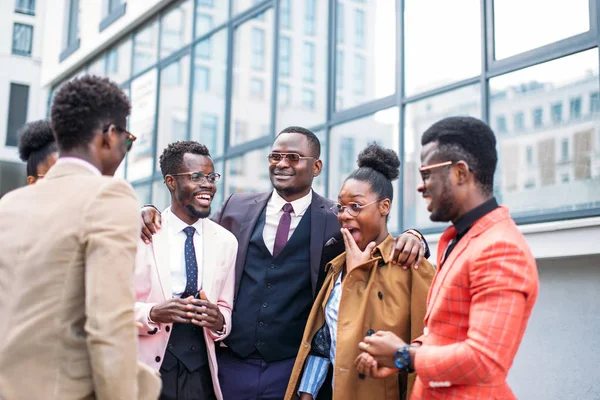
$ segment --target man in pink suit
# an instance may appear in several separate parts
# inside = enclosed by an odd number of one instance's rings
[[[212,199],[216,191],[216,183],[221,176],[214,171],[214,166],[207,148],[196,142],[187,141],[170,144],[160,157],[160,166],[167,186],[171,194],[171,205],[162,214],[162,228],[148,245],[140,241],[136,262],[135,286],[137,299],[135,308],[139,329],[139,359],[160,372],[164,383],[160,400],[189,400],[222,399],[214,343],[227,337],[231,327],[231,313],[235,280],[235,265],[237,250],[237,241],[231,233],[208,219]]]

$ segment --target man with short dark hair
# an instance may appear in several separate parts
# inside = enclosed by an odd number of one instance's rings
[[[231,333],[218,352],[219,377],[225,400],[268,399],[278,400],[284,397],[288,382],[301,341],[313,301],[325,277],[325,265],[345,250],[337,217],[330,210],[334,203],[312,191],[312,180],[321,173],[320,143],[316,135],[308,129],[293,126],[285,129],[277,136],[268,155],[270,180],[275,190],[264,193],[236,193],[228,197],[213,220],[234,234],[239,244],[235,272],[235,293]],[[392,258],[411,265],[427,251],[417,231],[399,236]],[[146,223],[142,230],[146,240],[151,240],[156,211],[152,208],[145,208],[142,213]],[[325,384],[320,397],[325,399],[330,392],[331,385]]]
[[[163,227],[147,245],[140,241],[136,266],[136,317],[141,326],[139,330],[139,356],[141,360],[161,373],[163,384],[160,400],[200,400],[223,399],[219,385],[215,343],[224,339],[230,332],[237,248],[237,240],[230,232],[208,219],[211,204],[220,175],[214,171],[214,165],[208,150],[204,145],[191,141],[183,141],[169,144],[160,157],[160,167],[167,187],[171,195],[171,204],[162,214]]]
[[[160,389],[160,379],[151,369],[136,361],[137,342],[134,311],[133,274],[139,224],[135,192],[127,182],[112,177],[136,138],[125,129],[130,109],[129,100],[118,86],[107,79],[87,76],[67,82],[57,93],[50,113],[60,158],[40,182],[7,194],[0,201],[0,219],[6,228],[0,230],[0,292],[0,396],[3,400],[28,399],[78,400],[83,399],[113,400],[156,399]]]
[[[377,332],[358,346],[365,352],[357,360],[359,370],[377,377],[383,377],[400,370],[416,371],[417,377],[411,399],[516,399],[506,381],[507,375],[520,344],[537,297],[539,284],[536,263],[524,238],[511,218],[508,209],[498,205],[493,195],[493,180],[497,162],[496,141],[492,130],[482,121],[469,117],[450,117],[435,123],[422,135],[421,172],[423,183],[418,189],[426,200],[432,221],[450,221],[454,224],[445,230],[440,239],[437,256],[438,271],[430,288],[424,333],[409,346],[391,332]]]

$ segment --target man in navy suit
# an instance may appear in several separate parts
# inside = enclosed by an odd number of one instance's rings
[[[334,203],[312,191],[312,181],[321,173],[320,142],[312,131],[299,127],[289,127],[279,133],[268,156],[270,178],[275,190],[265,193],[240,193],[230,195],[212,219],[234,234],[239,242],[236,265],[235,297],[230,335],[218,352],[219,377],[224,400],[277,399],[283,398],[312,304],[324,277],[324,265],[344,251],[339,222],[330,209]],[[411,265],[428,251],[426,244],[418,232],[412,230],[399,236],[396,243],[396,260],[403,265]],[[142,237],[149,241],[160,220],[154,208],[146,207],[142,210]]]

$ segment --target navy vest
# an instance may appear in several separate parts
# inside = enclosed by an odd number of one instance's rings
[[[265,210],[258,220],[250,239],[244,269],[232,315],[232,330],[225,342],[233,352],[244,358],[257,351],[265,361],[270,362],[296,357],[300,345],[306,323],[313,303],[310,264],[311,207],[309,206],[291,237],[277,256],[273,257],[265,245],[263,238],[263,230],[265,223]]]
[[[177,363],[177,360],[181,361],[190,372],[194,372],[199,368],[208,364],[208,358],[206,344],[204,338],[203,328],[192,324],[186,324],[174,323],[165,354],[161,367],[169,372]]]

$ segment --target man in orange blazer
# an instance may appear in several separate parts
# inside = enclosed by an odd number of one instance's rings
[[[429,291],[423,335],[408,345],[390,332],[378,332],[358,345],[364,351],[357,360],[359,370],[374,377],[383,377],[401,370],[416,371],[418,376],[410,399],[517,399],[505,380],[520,344],[538,293],[539,285],[536,264],[525,239],[510,216],[507,208],[498,205],[493,195],[493,179],[497,162],[496,141],[492,130],[482,121],[468,117],[453,117],[438,121],[422,135],[421,172],[423,183],[418,189],[428,203],[431,221],[452,221],[453,225],[445,230],[439,242],[437,263],[438,270]]]

